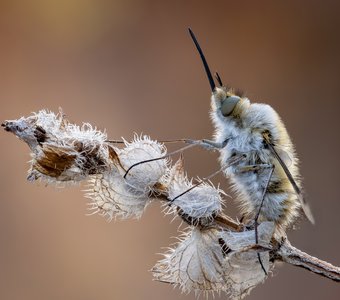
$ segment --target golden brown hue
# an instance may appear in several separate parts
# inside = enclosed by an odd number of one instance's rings
[[[65,147],[59,147],[47,144],[42,146],[43,155],[40,155],[33,163],[33,168],[45,175],[53,177],[59,177],[64,171],[72,166],[76,157],[72,149]]]
[[[255,101],[261,99],[275,108],[285,121],[299,154],[306,193],[316,218],[317,228],[302,221],[298,231],[289,233],[296,246],[339,265],[339,234],[338,217],[340,206],[338,187],[340,165],[338,155],[340,143],[336,133],[339,127],[340,3],[336,1],[140,1],[54,1],[27,1],[5,0],[0,2],[0,83],[0,121],[46,108],[57,110],[60,105],[74,122],[90,121],[101,129],[107,128],[111,138],[132,137],[132,132],[144,132],[157,139],[190,138],[209,138],[213,130],[208,115],[209,87],[186,30],[189,25],[195,30],[213,68],[219,71],[224,83],[244,89],[247,96]],[[177,234],[178,222],[169,225],[169,219],[160,215],[158,205],[151,206],[146,217],[139,222],[128,221],[108,224],[99,217],[84,217],[85,202],[78,188],[59,191],[53,188],[28,184],[25,179],[28,157],[26,146],[4,132],[0,133],[1,173],[0,248],[0,298],[19,300],[99,299],[104,300],[177,299],[194,300],[194,295],[181,296],[177,289],[151,281],[152,276],[147,270],[153,266],[162,247],[176,240],[168,238]],[[294,268],[283,267],[269,282],[255,290],[250,299],[336,299],[339,293],[338,285]],[[193,149],[184,155],[190,176],[205,176],[218,169],[216,155]],[[232,215],[237,211],[229,200],[226,211]],[[225,179],[221,176],[213,182],[221,182],[221,187],[226,190]],[[217,295],[214,299],[226,299]]]

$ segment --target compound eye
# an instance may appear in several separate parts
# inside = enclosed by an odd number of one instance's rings
[[[223,116],[225,116],[225,117],[230,115],[239,101],[240,101],[240,97],[234,96],[230,96],[223,100],[221,107],[221,111]]]

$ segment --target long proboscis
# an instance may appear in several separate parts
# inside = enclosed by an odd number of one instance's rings
[[[210,69],[203,52],[193,32],[190,28],[188,28],[190,35],[198,51],[204,66],[212,91],[214,91],[214,90],[216,86],[212,75]]]

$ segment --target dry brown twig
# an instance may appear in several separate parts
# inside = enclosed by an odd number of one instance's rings
[[[255,242],[254,226],[250,224],[243,224],[222,213],[223,192],[205,181],[193,188],[193,183],[185,175],[181,158],[172,168],[168,159],[154,159],[160,157],[167,157],[165,146],[146,137],[137,137],[131,142],[123,141],[124,148],[117,148],[108,140],[106,135],[86,123],[80,127],[69,123],[61,112],[57,115],[46,111],[41,111],[31,116],[11,121],[5,121],[2,125],[6,131],[11,132],[28,144],[32,152],[31,166],[27,179],[33,181],[39,179],[58,184],[87,180],[89,185],[86,195],[90,200],[90,208],[93,213],[98,213],[110,219],[115,218],[141,217],[147,205],[152,201],[163,201],[166,212],[181,217],[188,227],[180,242],[166,253],[163,259],[156,264],[152,271],[156,280],[180,286],[183,292],[207,293],[224,291],[228,293],[232,299],[240,299],[247,295],[251,289],[265,280],[277,261],[283,262],[304,268],[314,273],[338,282],[340,281],[340,268],[307,254],[292,246],[284,233],[278,236],[273,222],[264,222],[258,225],[258,243]],[[125,176],[127,171],[132,165],[145,160],[150,162],[138,165]],[[262,263],[258,263],[260,255]]]

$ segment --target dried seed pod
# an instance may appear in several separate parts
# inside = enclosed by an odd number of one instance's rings
[[[159,281],[170,283],[179,286],[183,292],[188,293],[191,291],[207,293],[217,291],[221,291],[226,284],[224,274],[224,258],[218,240],[219,232],[215,229],[208,229],[202,230],[195,228],[191,231],[185,233],[182,239],[179,243],[176,248],[169,250],[164,259],[158,262],[152,270],[155,279]]]
[[[136,135],[131,143],[125,141],[125,148],[119,150],[118,154],[122,165],[125,170],[129,169],[133,165],[146,160],[150,160],[164,156],[166,152],[164,145],[152,140],[147,136],[140,137]],[[166,174],[168,166],[168,161],[165,159],[161,159],[134,166],[126,177],[126,183],[136,190],[139,191],[149,192],[152,187],[160,180],[160,178]]]
[[[126,147],[117,151],[118,155],[119,165],[117,169],[93,176],[89,182],[90,187],[87,192],[86,196],[91,199],[90,208],[94,213],[99,213],[105,216],[110,220],[113,218],[140,218],[146,207],[152,199],[152,195],[155,186],[159,181],[168,171],[166,161],[162,160],[146,163],[136,167],[124,178],[125,171],[132,165],[146,159],[153,159],[165,155],[165,147],[145,136],[141,138],[137,137],[130,143],[125,142]]]
[[[224,192],[207,183],[204,182],[193,188],[193,182],[189,181],[184,172],[182,157],[176,163],[171,170],[168,181],[168,191],[169,199],[174,199],[167,213],[177,213],[190,225],[195,225],[207,226],[212,222],[214,218],[222,209],[222,200],[221,196]],[[191,187],[192,189],[188,191]]]
[[[264,281],[267,277],[263,271],[260,265],[257,254],[259,253],[266,269],[269,271],[272,267],[269,258],[270,241],[273,235],[275,226],[273,222],[266,222],[259,225],[258,229],[260,246],[255,244],[254,234],[254,230],[239,232],[229,232],[221,231],[215,228],[208,228],[202,229],[195,227],[184,235],[183,239],[178,243],[177,247],[171,249],[165,254],[165,258],[158,262],[152,270],[155,279],[164,282],[180,286],[183,292],[187,292],[194,291],[195,293],[224,292],[228,293],[231,299],[241,299],[249,293],[252,288]]]
[[[225,273],[227,284],[224,289],[229,295],[231,299],[241,299],[248,295],[251,290],[259,284],[263,282],[267,277],[263,270],[257,255],[260,255],[262,264],[268,274],[274,265],[269,260],[269,251],[265,251],[267,247],[270,250],[270,242],[275,230],[275,224],[272,222],[263,222],[258,227],[258,232],[259,244],[256,245],[254,230],[239,232],[224,231],[219,234],[221,238],[220,243],[229,250],[225,254]]]
[[[26,118],[23,117],[17,120],[7,121],[2,124],[6,131],[11,132],[28,144],[32,152],[31,168],[29,172],[28,179],[32,181],[41,178],[51,182],[73,182],[85,179],[90,175],[101,173],[112,168],[117,162],[115,152],[116,150],[105,142],[107,138],[106,134],[99,131],[94,128],[89,124],[84,124],[80,127],[67,121],[62,113],[57,114],[43,110]]]
[[[109,221],[115,218],[120,218],[124,219],[129,217],[136,218],[140,218],[146,207],[151,200],[148,193],[142,191],[138,191],[132,188],[128,185],[119,171],[113,171],[93,176],[89,181],[90,188],[87,190],[86,197],[91,199],[89,207],[93,214],[98,213],[106,217]]]

